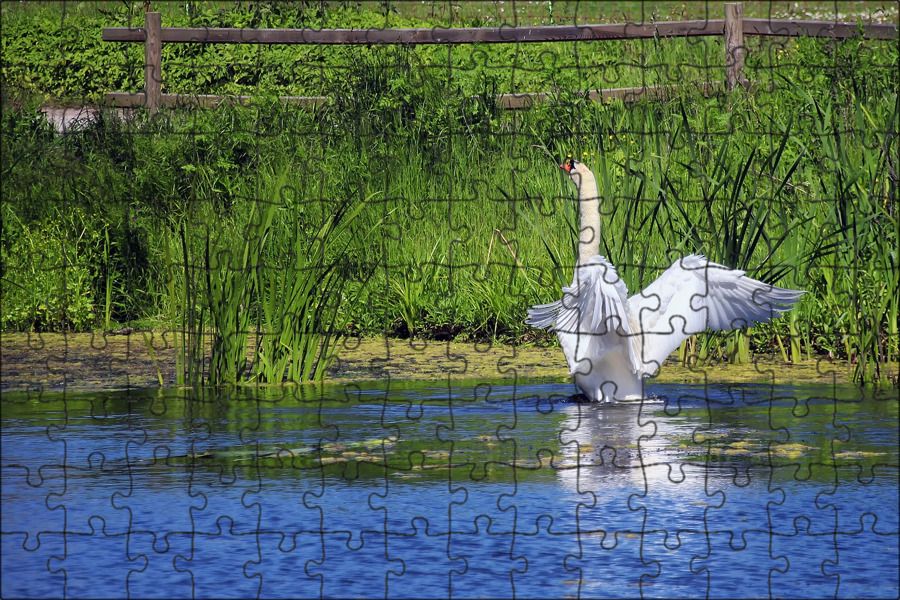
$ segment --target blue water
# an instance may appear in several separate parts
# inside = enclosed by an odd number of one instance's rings
[[[26,399],[4,396],[2,431],[2,592],[4,597],[616,597],[897,597],[899,569],[897,400],[891,395],[871,398],[854,389],[756,386],[655,386],[655,400],[603,407],[566,401],[571,386],[541,383],[516,386],[456,383],[449,385],[245,390],[234,396],[153,390]]]

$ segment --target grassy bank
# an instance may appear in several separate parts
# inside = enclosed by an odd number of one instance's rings
[[[89,333],[0,333],[0,377],[2,394],[29,394],[33,396],[51,392],[78,392],[133,388],[176,387],[178,379],[178,358],[171,330],[158,330],[145,333],[136,331],[128,335],[100,335]],[[353,385],[370,381],[398,383],[408,381],[429,382],[438,388],[450,381],[477,380],[485,382],[540,379],[563,382],[570,379],[561,349],[536,347],[384,338],[377,339],[349,338],[335,349],[336,359],[328,370],[328,383]],[[846,361],[806,361],[786,367],[779,359],[760,357],[753,364],[741,365],[714,363],[685,365],[672,360],[651,383],[687,383],[692,384],[757,383],[782,386],[800,384],[847,385],[852,370]]]
[[[630,43],[446,49],[344,48],[256,58],[250,87],[228,65],[247,62],[238,56],[201,57],[222,70],[202,91],[256,93],[253,105],[205,111],[164,111],[154,117],[137,110],[127,121],[105,111],[87,126],[60,136],[22,99],[49,94],[61,99],[138,86],[131,79],[70,82],[68,69],[50,83],[23,84],[23,67],[4,61],[2,134],[3,218],[3,330],[112,330],[122,324],[175,329],[182,380],[258,381],[323,375],[338,334],[551,344],[553,340],[522,325],[527,306],[556,299],[573,274],[576,212],[571,186],[555,164],[569,153],[579,156],[597,173],[602,195],[603,251],[617,266],[632,293],[644,287],[679,255],[697,252],[772,284],[808,290],[797,309],[775,323],[740,334],[698,336],[682,350],[700,360],[746,361],[749,351],[796,363],[821,357],[851,361],[858,381],[886,381],[897,376],[883,368],[898,356],[898,64],[896,43],[815,40],[763,41],[750,54],[748,76],[762,83],[753,94],[701,96],[688,90],[667,102],[598,105],[571,94],[616,75],[623,85],[671,81],[671,65],[720,61],[716,39],[695,43],[671,40]],[[552,102],[524,111],[503,112],[492,99],[500,92],[560,90]],[[327,95],[335,101],[314,111],[283,105],[271,98],[280,93]],[[193,91],[198,80],[174,68],[164,75],[170,91]],[[679,79],[719,79],[719,68],[682,71]],[[244,351],[250,333],[262,333],[249,362]],[[12,43],[4,8],[4,44]],[[348,13],[356,19],[376,18],[359,10]],[[208,344],[217,358],[202,364]]]

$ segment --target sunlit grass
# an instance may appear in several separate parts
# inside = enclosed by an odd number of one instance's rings
[[[680,255],[699,252],[771,284],[808,290],[798,307],[778,322],[732,335],[702,335],[684,345],[681,359],[746,361],[752,353],[776,354],[788,362],[818,356],[850,359],[859,381],[886,381],[897,376],[883,370],[897,355],[897,44],[798,39],[753,44],[747,71],[762,84],[755,91],[705,97],[689,86],[669,102],[596,104],[572,93],[589,88],[721,79],[720,39],[482,48],[322,50],[312,63],[305,54],[290,76],[314,67],[329,75],[292,81],[289,92],[328,94],[335,102],[313,111],[272,101],[273,88],[248,86],[260,94],[252,105],[205,111],[168,110],[122,122],[110,114],[82,131],[59,137],[29,111],[3,112],[4,326],[9,329],[112,328],[114,324],[157,318],[178,334],[180,384],[322,377],[333,345],[342,333],[464,340],[553,343],[523,324],[526,307],[555,299],[573,271],[576,213],[572,187],[556,165],[569,153],[580,157],[597,173],[602,197],[602,252],[614,261],[632,293],[643,288]],[[556,90],[550,102],[528,110],[503,112],[494,100],[500,92]],[[39,275],[60,300],[53,317],[30,315],[28,289]],[[78,205],[79,230],[97,243],[89,248],[66,235],[62,217],[71,218]],[[68,279],[38,265],[57,265],[66,256],[78,256]],[[171,89],[191,89],[192,81],[171,73]],[[283,62],[266,63],[261,52],[253,70],[283,69]],[[221,87],[236,85],[230,72]],[[249,340],[262,341],[247,354]]]

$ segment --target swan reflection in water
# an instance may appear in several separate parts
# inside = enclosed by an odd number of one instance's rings
[[[664,400],[652,397],[636,401],[620,401],[614,404],[567,402],[555,406],[563,416],[559,432],[561,444],[557,473],[558,480],[566,488],[579,493],[592,492],[600,496],[609,496],[611,489],[629,489],[634,494],[662,493],[679,495],[680,501],[699,501],[707,498],[707,472],[703,464],[686,463],[683,454],[674,447],[676,438],[687,437],[700,423],[663,415]]]

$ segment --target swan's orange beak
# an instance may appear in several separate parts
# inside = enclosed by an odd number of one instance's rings
[[[567,163],[559,164],[560,168],[561,168],[567,172],[571,172],[573,165],[571,162],[565,162]]]

